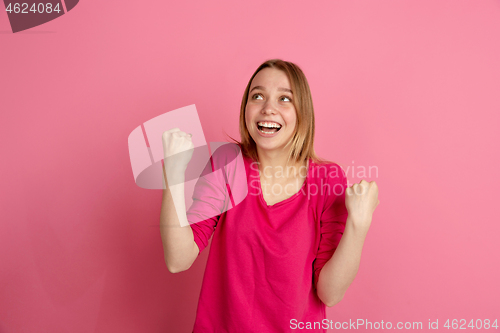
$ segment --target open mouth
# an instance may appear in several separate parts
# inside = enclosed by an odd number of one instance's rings
[[[274,123],[266,123],[258,122],[257,124],[258,130],[265,134],[271,134],[276,133],[281,129],[281,125]]]

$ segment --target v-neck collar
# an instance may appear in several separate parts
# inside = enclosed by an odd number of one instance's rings
[[[290,197],[276,203],[272,205],[267,204],[263,196],[263,192],[260,177],[259,169],[255,170],[254,168],[252,171],[258,175],[256,176],[258,182],[259,196],[258,194],[259,199],[258,199],[262,205],[268,209],[272,209],[283,205],[297,198],[306,186],[306,185],[309,181],[311,166],[312,162],[311,159],[308,159],[307,173],[304,182],[299,190],[294,194]]]

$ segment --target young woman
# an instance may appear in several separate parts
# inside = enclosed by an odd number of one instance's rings
[[[200,190],[208,184],[197,184],[191,209],[186,214],[184,202],[183,176],[192,154],[191,136],[177,128],[165,132],[163,136],[165,157],[184,151],[175,162],[165,162],[166,180],[174,185],[164,191],[161,216],[161,233],[166,264],[171,273],[187,270],[213,237],[197,310],[193,333],[250,332],[290,332],[303,328],[310,332],[326,332],[327,324],[325,306],[331,307],[340,301],[357,273],[364,241],[375,209],[379,203],[377,183],[363,180],[348,189],[345,174],[338,164],[321,159],[314,153],[314,113],[311,95],[307,81],[301,69],[295,64],[277,59],[263,62],[251,77],[244,93],[240,113],[241,142],[237,142],[243,156],[248,192],[244,200],[222,214],[192,224],[196,210],[203,209],[211,192]]]

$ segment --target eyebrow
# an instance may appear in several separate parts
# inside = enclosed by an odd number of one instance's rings
[[[280,87],[279,89],[278,87],[278,91],[281,91],[288,92],[293,95],[293,94],[292,90],[285,88]],[[260,86],[256,86],[254,87],[249,91],[251,92],[256,89],[260,89],[261,90],[266,91],[266,89],[264,87]]]

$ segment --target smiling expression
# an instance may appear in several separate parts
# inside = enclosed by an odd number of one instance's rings
[[[293,96],[287,75],[283,71],[272,68],[264,68],[256,74],[252,81],[245,110],[245,122],[250,135],[256,143],[257,148],[269,150],[282,149],[291,139],[294,133],[296,125],[297,117],[295,106],[292,102]],[[279,128],[278,132],[273,128]],[[261,125],[267,126],[267,128],[260,126]]]

